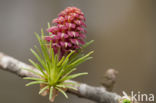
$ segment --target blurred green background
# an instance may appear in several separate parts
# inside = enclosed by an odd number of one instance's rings
[[[95,39],[94,45],[90,46],[89,50],[95,50],[93,57],[95,58],[79,66],[78,72],[81,71],[85,71],[89,72],[89,75],[78,78],[75,80],[98,86],[103,80],[103,75],[107,68],[116,68],[119,72],[116,85],[115,86],[114,91],[121,94],[123,90],[129,93],[132,90],[137,93],[139,91],[142,93],[156,93],[156,84],[155,80],[156,76],[156,21],[156,0],[0,0],[0,51],[5,53],[18,59],[24,62],[28,63],[28,58],[34,58],[29,49],[33,47],[33,45],[37,44],[37,41],[35,37],[34,32],[40,32],[40,27],[47,28],[47,22],[51,22],[57,15],[61,11],[65,8],[69,6],[75,6],[81,9],[85,13],[87,28],[87,40]],[[37,86],[26,87],[24,86],[28,81],[24,80],[13,74],[0,70],[0,103],[48,103],[48,97],[43,97],[38,95],[38,91],[39,87]],[[73,95],[68,94],[70,99],[66,100],[62,94],[55,99],[57,100],[53,103],[94,103],[88,100],[83,99]]]

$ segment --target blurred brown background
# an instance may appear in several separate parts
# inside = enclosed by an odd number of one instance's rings
[[[28,50],[34,46],[32,45],[37,44],[37,42],[33,32],[39,32],[41,27],[47,28],[47,22],[51,22],[53,18],[57,17],[58,13],[68,6],[75,6],[79,8],[84,12],[87,19],[86,24],[87,22],[88,27],[87,40],[95,39],[94,44],[89,48],[96,51],[93,55],[94,59],[85,63],[80,66],[78,71],[85,71],[90,72],[88,76],[81,77],[75,80],[87,83],[93,85],[98,85],[102,81],[103,75],[107,68],[113,68],[118,69],[119,73],[116,86],[115,85],[114,91],[120,94],[124,90],[129,93],[132,89],[137,93],[139,90],[142,93],[156,93],[156,80],[155,82],[156,74],[156,30],[156,0],[0,0],[0,51],[1,51],[18,59],[27,63],[28,58],[33,58],[31,52]],[[48,97],[42,97],[38,95],[38,86],[25,87],[24,85],[29,81],[24,80],[13,74],[0,70],[0,103],[48,103]],[[66,100],[62,95],[57,96],[55,103],[92,103],[91,101],[79,98],[75,96],[69,94],[70,99]]]

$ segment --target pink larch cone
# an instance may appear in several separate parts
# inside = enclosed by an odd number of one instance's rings
[[[51,33],[50,35],[45,37],[45,38],[48,42],[52,42],[52,48],[53,48],[55,53],[58,53],[59,49],[62,56],[66,54],[67,54],[72,50],[76,50],[78,49],[85,43],[84,40],[86,32],[84,28],[85,26],[86,28],[86,24],[84,23],[85,19],[83,12],[79,9],[75,7],[68,7],[60,13],[56,19],[54,19],[52,23],[55,25],[47,29],[48,32]]]

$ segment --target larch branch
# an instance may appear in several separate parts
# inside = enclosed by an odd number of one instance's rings
[[[99,103],[118,103],[118,101],[121,97],[117,94],[109,91],[108,92],[106,88],[101,86],[102,87],[96,87],[88,85],[88,84],[76,82],[77,81],[70,80],[70,82],[73,82],[79,84],[76,86],[77,90],[77,91],[72,89],[68,89],[67,93],[68,92],[72,94],[76,95],[80,97],[89,99]],[[0,52],[0,69],[7,71],[8,71],[17,75],[21,77],[35,77],[37,76],[31,73],[26,70],[22,69],[23,68],[31,69],[32,70],[40,72],[37,69],[16,59],[12,57],[6,55]]]

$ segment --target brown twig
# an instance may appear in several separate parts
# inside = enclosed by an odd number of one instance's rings
[[[84,83],[80,83],[75,81],[70,80],[70,82],[73,82],[79,84],[76,86],[77,90],[77,91],[72,89],[68,89],[67,93],[68,92],[72,94],[76,95],[80,97],[89,99],[95,101],[99,103],[118,103],[118,101],[121,97],[117,94],[112,92],[107,91],[106,88],[102,87],[96,87],[88,85]],[[30,77],[35,77],[37,76],[23,69],[20,68],[25,68],[29,69],[40,72],[39,71],[33,67],[18,60],[12,57],[6,55],[0,52],[0,69],[7,71],[9,71],[21,77],[27,77],[32,76]]]

